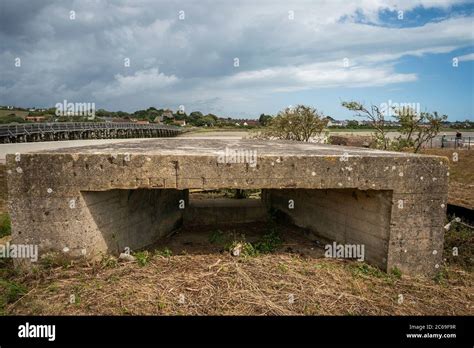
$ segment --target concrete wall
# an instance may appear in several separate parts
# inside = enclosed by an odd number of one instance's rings
[[[105,243],[107,252],[117,253],[123,251],[125,247],[136,249],[152,244],[182,223],[184,210],[179,208],[180,200],[187,201],[187,190],[159,189],[138,189],[132,190],[89,191],[81,192],[88,209],[90,217],[87,221],[90,229],[98,231],[102,236]]]
[[[327,239],[332,243],[332,241],[345,244],[364,244],[366,261],[381,268],[386,270],[392,203],[392,191],[376,191],[370,190],[364,191],[353,189],[330,189],[326,190],[310,189],[294,189],[274,190],[263,190],[263,199],[268,207],[272,207],[281,211],[288,215],[294,224],[301,227],[310,229],[314,233]],[[293,209],[289,208],[289,200],[293,201]]]
[[[189,205],[184,214],[184,224],[189,225],[215,225],[233,223],[245,223],[259,221],[266,221],[268,217],[266,208],[261,200],[253,199],[206,199],[204,200],[191,200]]]
[[[42,254],[50,250],[55,251],[68,250],[68,254],[75,257],[82,255],[91,258],[95,258],[105,253],[117,253],[123,251],[126,246],[133,250],[147,246],[169,232],[182,222],[183,210],[179,209],[179,201],[182,199],[186,201],[188,196],[188,190],[164,189],[116,189],[104,191],[80,191],[77,196],[61,197],[53,197],[58,193],[53,190],[37,197],[19,196],[10,202],[10,207],[12,214],[12,239],[18,244],[37,244]],[[25,233],[26,229],[34,230],[36,233]],[[20,213],[22,218],[16,214]]]

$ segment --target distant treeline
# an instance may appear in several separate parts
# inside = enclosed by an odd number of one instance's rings
[[[199,111],[193,111],[188,114],[184,111],[179,110],[175,111],[167,109],[158,109],[154,107],[133,112],[117,111],[108,111],[104,109],[99,109],[95,111],[95,117],[91,118],[86,116],[56,116],[56,108],[38,109],[33,111],[23,108],[8,109],[0,106],[0,124],[16,123],[37,122],[39,120],[27,120],[26,117],[38,117],[42,119],[38,122],[102,122],[105,120],[109,121],[112,119],[123,121],[130,120],[131,122],[138,121],[158,122],[166,124],[173,124],[177,121],[185,121],[187,126],[206,127],[237,127],[246,128],[265,127],[270,123],[274,116],[266,114],[261,114],[258,119],[237,119],[229,117],[220,117],[211,113],[205,115]],[[373,129],[373,125],[367,122],[355,120],[349,120],[341,124],[329,124],[327,128],[334,129]],[[448,129],[474,129],[474,121],[466,120],[467,121],[447,122],[443,123],[443,128]],[[387,124],[387,128],[396,130],[398,127],[395,123]],[[331,118],[332,121],[340,122]]]

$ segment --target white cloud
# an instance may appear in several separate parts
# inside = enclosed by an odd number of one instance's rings
[[[354,66],[344,67],[342,61],[338,62],[329,62],[287,67],[275,67],[262,70],[248,71],[242,72],[225,78],[216,82],[217,87],[232,88],[258,88],[261,93],[266,89],[271,92],[280,92],[319,88],[338,87],[356,87],[379,86],[396,83],[416,81],[417,77],[416,74],[403,74],[395,73],[392,66]]]
[[[160,72],[155,67],[147,70],[141,70],[136,72],[132,75],[125,76],[120,74],[115,75],[115,81],[104,89],[95,93],[96,96],[101,99],[106,99],[133,95],[145,92],[151,92],[153,93],[163,89],[175,83],[180,79],[173,75],[168,76]]]
[[[402,57],[446,53],[473,46],[472,16],[454,16],[445,11],[444,16],[424,25],[396,28],[381,22],[380,12],[387,9],[396,19],[398,9],[405,11],[404,17],[410,19],[410,10],[418,7],[447,9],[465,1],[411,0],[312,1],[306,0],[289,2],[276,0],[256,2],[249,0],[228,2],[212,0],[193,2],[151,1],[104,1],[85,2],[51,1],[31,6],[23,0],[6,0],[5,11],[0,14],[0,21],[6,25],[0,31],[1,102],[13,104],[25,101],[46,105],[62,100],[96,101],[99,107],[132,109],[154,105],[177,106],[181,104],[225,108],[229,111],[251,107],[257,103],[260,95],[314,89],[356,87],[385,86],[416,81],[420,75],[418,70],[399,72],[397,64]],[[12,62],[15,57],[21,57],[23,64],[21,69],[14,68]],[[122,62],[125,57],[131,58],[132,68],[125,69]],[[76,21],[69,20],[68,15],[72,6],[76,12]],[[240,58],[240,68],[233,68],[233,57]],[[341,61],[347,56],[351,67],[344,68]],[[178,20],[179,10],[185,11],[185,20]],[[294,11],[294,20],[289,20],[288,11]],[[472,60],[472,54],[463,56],[465,60]]]
[[[470,53],[470,54],[463,55],[459,57],[458,56],[458,61],[470,61],[474,60],[474,53]]]

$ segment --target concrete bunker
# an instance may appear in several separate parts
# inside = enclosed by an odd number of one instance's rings
[[[22,154],[20,159],[13,154],[7,155],[7,179],[13,243],[38,245],[40,254],[52,250],[90,258],[109,252],[117,252],[127,246],[133,249],[145,247],[188,222],[197,222],[199,218],[216,223],[220,220],[247,219],[249,224],[257,224],[270,208],[280,211],[295,225],[338,243],[364,244],[367,261],[388,271],[395,267],[407,274],[431,275],[437,272],[442,262],[445,217],[447,201],[448,160],[441,157],[306,143],[279,141],[168,138],[161,139],[53,150]],[[223,205],[189,205],[189,194],[193,189],[218,190],[223,188],[261,190],[262,202],[249,208]],[[253,153],[252,162],[248,163],[245,157],[233,156],[233,153]],[[240,209],[246,209],[248,213],[238,213]]]

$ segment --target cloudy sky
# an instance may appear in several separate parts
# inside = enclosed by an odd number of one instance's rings
[[[31,0],[1,0],[0,5],[0,105],[50,107],[61,101],[95,103],[97,108],[131,111],[150,107],[177,109],[182,104],[188,113],[194,110],[225,116],[254,118],[263,113],[273,114],[289,105],[309,104],[338,119],[351,118],[351,114],[340,106],[341,101],[352,100],[376,104],[393,102],[419,103],[422,111],[438,111],[449,115],[450,120],[474,119],[473,85],[474,79],[474,1],[446,0],[281,1],[277,0],[221,1],[84,0],[80,1]]]

